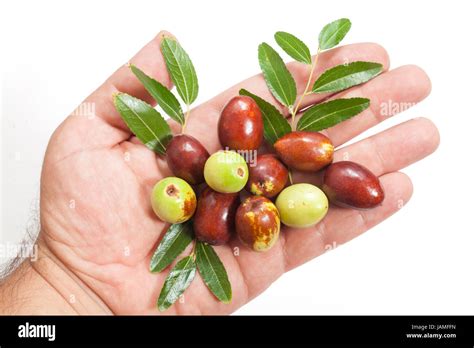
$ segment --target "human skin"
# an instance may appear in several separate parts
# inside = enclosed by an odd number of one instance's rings
[[[95,117],[72,115],[66,118],[51,137],[44,160],[41,180],[39,258],[36,262],[27,261],[0,285],[0,313],[27,314],[130,314],[158,314],[156,300],[168,272],[154,274],[149,272],[150,259],[167,225],[156,218],[150,206],[149,197],[154,184],[162,178],[171,175],[164,158],[158,156],[133,137],[113,105],[112,95],[120,91],[153,103],[152,99],[126,65],[122,66],[84,101],[95,105]],[[422,69],[411,65],[388,71],[389,59],[385,50],[377,44],[362,43],[343,46],[321,53],[314,78],[329,67],[349,61],[364,60],[382,62],[386,70],[380,76],[363,85],[338,93],[337,97],[366,97],[372,99],[371,107],[359,115],[324,132],[339,149],[334,153],[335,161],[346,159],[360,163],[379,176],[386,195],[382,205],[372,210],[361,211],[331,206],[326,218],[316,226],[295,232],[284,227],[275,246],[266,253],[258,253],[244,247],[235,236],[228,245],[216,247],[216,251],[225,265],[233,288],[233,301],[229,304],[220,303],[210,292],[198,275],[185,293],[184,301],[176,303],[164,314],[226,314],[234,311],[261,293],[282,274],[324,253],[328,244],[340,245],[363,233],[398,211],[412,196],[412,185],[409,177],[397,171],[432,153],[438,147],[439,135],[434,123],[424,118],[412,119],[368,138],[344,147],[344,143],[387,118],[380,110],[384,102],[413,103],[421,101],[430,93],[430,80]],[[217,124],[222,107],[243,87],[271,102],[287,114],[271,95],[261,74],[238,84],[192,110],[186,132],[195,137],[212,153],[219,149]],[[159,47],[161,38],[169,33],[161,32],[130,61],[169,88],[171,84]],[[291,62],[288,67],[295,77],[299,93],[303,92],[309,71],[306,65]],[[321,183],[321,176],[293,172],[294,182]],[[319,102],[329,95],[311,95],[304,98],[303,107]],[[178,132],[180,127],[171,122],[174,131]],[[234,255],[234,247],[239,247],[239,256]]]

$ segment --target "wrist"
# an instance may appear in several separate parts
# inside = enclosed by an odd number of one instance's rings
[[[26,259],[21,265],[0,284],[0,314],[15,314],[19,315],[32,314],[38,315],[83,314],[111,314],[111,312],[101,299],[64,265],[47,247],[40,239],[37,243],[37,250],[35,257]]]

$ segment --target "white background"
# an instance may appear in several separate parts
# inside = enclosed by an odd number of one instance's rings
[[[285,275],[262,295],[240,310],[238,314],[474,314],[474,285],[473,276],[474,254],[472,148],[474,117],[471,106],[473,73],[472,12],[468,2],[400,1],[233,1],[42,1],[3,2],[1,12],[1,64],[2,76],[1,109],[2,203],[1,243],[17,243],[23,237],[32,207],[39,194],[39,178],[42,159],[49,136],[66,115],[120,65],[124,63],[161,29],[167,29],[177,36],[192,58],[200,79],[200,103],[244,78],[259,72],[255,49],[261,41],[273,42],[273,33],[278,30],[290,31],[315,46],[320,28],[329,21],[342,17],[349,17],[354,25],[343,43],[370,41],[381,43],[390,53],[392,67],[412,63],[422,66],[431,77],[434,86],[431,96],[421,104],[371,130],[368,135],[413,117],[424,116],[436,121],[441,133],[441,145],[436,154],[404,170],[413,180],[415,191],[411,202],[395,216],[353,241]]]

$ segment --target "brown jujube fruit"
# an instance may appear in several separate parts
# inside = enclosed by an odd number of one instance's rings
[[[238,193],[219,193],[208,187],[201,193],[198,199],[197,208],[194,217],[193,227],[196,238],[201,241],[206,242],[212,245],[221,245],[226,243],[231,237],[235,227],[235,214],[240,202]]]
[[[195,185],[204,182],[204,166],[209,154],[203,145],[194,137],[182,134],[173,137],[167,147],[166,155],[167,163],[174,175],[185,180],[190,184]]]
[[[229,101],[222,111],[218,125],[218,135],[222,147],[234,150],[257,150],[261,144],[263,137],[263,122],[260,110],[258,106],[253,99],[247,96],[236,96]]]
[[[325,171],[322,188],[328,197],[331,203],[344,207],[360,209],[367,209],[375,207],[382,203],[384,199],[384,192],[378,177],[365,167],[357,163],[349,161],[342,161],[331,164]]]
[[[283,164],[277,159],[275,155],[269,154],[257,155],[256,163],[255,167],[249,166],[249,178],[246,185],[246,189],[253,194],[270,198],[275,197],[285,186],[288,180],[288,171],[284,164]]]
[[[255,251],[264,251],[268,250],[274,245],[278,238],[280,230],[280,218],[279,213],[275,205],[267,198],[260,196],[251,196],[244,201],[239,207],[236,214],[236,231],[239,238],[244,244]]]
[[[318,171],[331,163],[333,159],[334,148],[332,143],[329,138],[322,134],[317,132],[296,131],[286,134],[275,142],[274,147],[281,160],[287,165],[292,168],[303,171]]]

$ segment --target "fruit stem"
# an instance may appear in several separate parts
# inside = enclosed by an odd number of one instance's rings
[[[197,243],[197,240],[195,239],[192,241],[194,242],[192,250],[189,256],[192,256],[193,258],[194,260],[196,256],[195,251]]]
[[[288,177],[291,185],[293,185],[293,179],[291,169],[288,169]]]
[[[184,120],[181,131],[181,134],[184,134],[185,132],[186,127],[187,123],[190,113],[190,108],[189,104],[186,104],[186,111],[185,115]]]
[[[310,72],[306,86],[304,90],[295,107],[290,108],[292,119],[291,124],[293,130],[294,128],[294,124],[296,115],[298,112],[304,98],[306,96],[310,94],[309,91],[310,85],[319,56],[320,52],[320,48],[318,48],[316,55],[314,59],[311,64]]]

